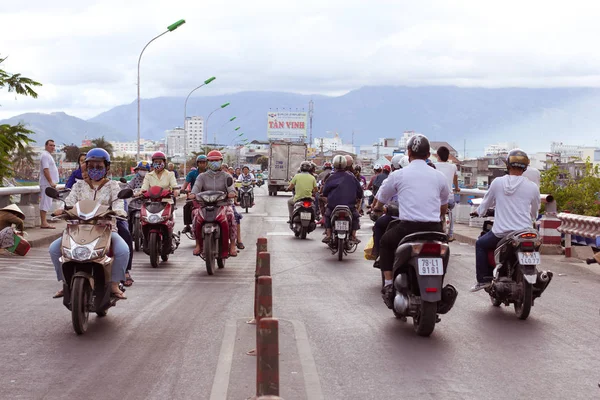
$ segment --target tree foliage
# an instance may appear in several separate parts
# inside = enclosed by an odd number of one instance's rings
[[[35,166],[33,158],[36,154],[30,145],[25,146],[20,146],[13,152],[11,162],[14,172],[14,176],[21,178],[30,178],[33,174],[33,170]]]
[[[136,161],[134,157],[130,156],[120,156],[116,157],[112,157],[110,169],[113,176],[119,176],[119,177],[131,174],[131,168],[136,166]]]
[[[77,145],[73,144],[68,145],[63,143],[63,151],[66,155],[65,157],[65,161],[70,162],[78,162],[79,155],[82,151],[81,150]]]
[[[574,214],[593,216],[600,216],[600,172],[597,166],[595,168],[589,160],[587,160],[584,168],[582,177],[575,179],[556,165],[547,170],[542,172],[540,192],[553,195],[557,203],[558,210],[570,212]]]
[[[5,162],[0,162],[0,179],[13,176],[14,172],[13,163],[13,153],[23,153],[28,145],[35,141],[30,137],[34,132],[26,128],[22,123],[15,125],[4,124],[0,126],[0,159]],[[35,86],[41,86],[41,83],[35,81],[29,78],[24,77],[19,74],[12,74],[7,72],[0,68],[0,90],[7,88],[9,92],[14,92],[17,94],[37,98],[37,94],[33,88]],[[0,58],[0,64],[6,60],[6,58]]]

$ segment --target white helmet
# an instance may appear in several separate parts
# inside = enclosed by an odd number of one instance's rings
[[[373,166],[373,170],[378,171],[378,170],[382,170],[382,166],[380,164],[376,164]]]
[[[347,164],[347,160],[345,156],[341,155],[336,155],[333,159],[333,165],[334,169],[338,170],[342,170],[346,168]]]
[[[404,155],[400,161],[399,163],[401,168],[404,168],[408,166],[410,162],[408,156]]]
[[[402,167],[400,164],[400,162],[403,157],[403,155],[401,154],[397,154],[393,156],[391,160],[391,165],[394,170],[396,170],[402,168]]]

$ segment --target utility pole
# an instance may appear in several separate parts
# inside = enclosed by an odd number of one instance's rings
[[[308,113],[309,117],[309,146],[313,147],[312,146],[312,140],[313,142],[312,133],[313,123],[314,103],[312,99],[311,99],[309,103],[309,109]]]
[[[376,158],[377,161],[380,157],[380,147],[384,146],[381,143],[377,142],[378,143],[373,146],[377,147]]]
[[[320,138],[320,152],[322,156],[323,154],[323,150],[324,144],[323,142],[324,138]]]
[[[466,160],[466,139],[464,139],[463,154],[463,160]]]

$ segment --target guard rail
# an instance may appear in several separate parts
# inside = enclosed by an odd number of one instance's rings
[[[571,242],[571,235],[584,237],[590,239],[595,239],[600,236],[600,218],[596,217],[578,215],[567,213],[558,213],[557,218],[562,222],[558,228],[558,231],[565,234],[565,257],[571,257],[572,253]]]

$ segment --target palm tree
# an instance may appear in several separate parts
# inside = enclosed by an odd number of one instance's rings
[[[102,137],[94,139],[91,141],[93,149],[94,148],[101,148],[105,149],[108,153],[112,155],[114,151],[113,147],[111,143],[105,140],[104,136],[102,136]]]
[[[28,177],[32,176],[34,164],[33,157],[36,155],[31,146],[27,145],[28,146],[18,146],[16,150],[12,154],[12,158],[11,163],[14,170],[16,176],[21,177]]]

